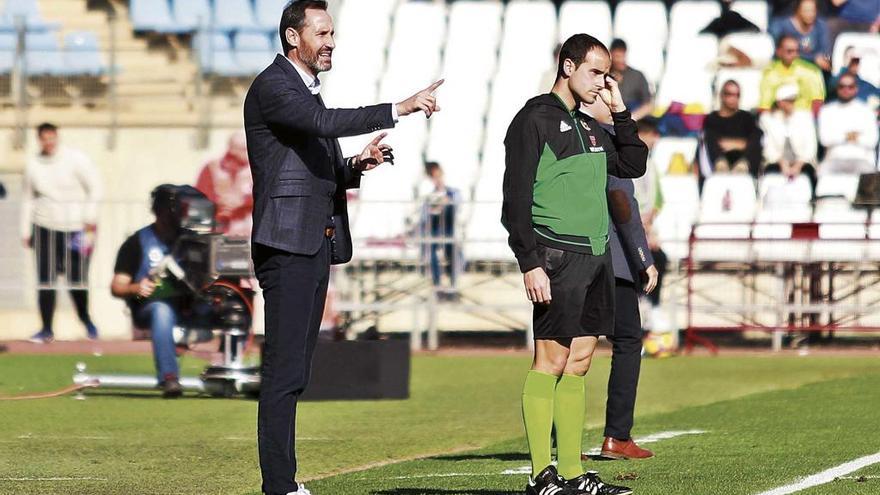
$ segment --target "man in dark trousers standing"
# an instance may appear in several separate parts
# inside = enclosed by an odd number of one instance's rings
[[[646,458],[654,455],[650,451],[640,448],[631,438],[635,402],[641,363],[642,331],[639,311],[638,294],[643,273],[647,280],[644,286],[645,293],[651,293],[657,285],[658,272],[654,264],[635,198],[633,181],[609,176],[608,181],[608,195],[609,209],[613,221],[610,230],[610,245],[615,278],[615,326],[613,335],[608,335],[613,347],[611,371],[609,380],[606,413],[605,440],[602,447],[602,456],[617,459]]]
[[[335,29],[325,1],[301,0],[289,3],[282,12],[279,31],[284,52],[254,80],[245,99],[244,118],[254,189],[252,252],[255,270],[265,298],[265,337],[258,419],[258,438],[263,492],[268,495],[309,495],[309,491],[296,482],[295,427],[297,401],[308,382],[328,284],[330,265],[350,261],[352,250],[345,189],[359,187],[361,173],[393,158],[389,145],[380,144],[386,133],[377,135],[358,156],[343,158],[336,138],[358,135],[393,127],[398,117],[422,110],[427,117],[439,109],[432,93],[443,81],[437,82],[400,103],[375,105],[356,109],[326,109],[320,96],[318,74],[331,68]]]

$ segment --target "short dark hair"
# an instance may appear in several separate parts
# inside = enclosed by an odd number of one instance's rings
[[[43,133],[48,132],[52,132],[57,133],[58,127],[52,123],[44,122],[37,126],[36,130],[38,136],[42,136]]]
[[[441,169],[440,165],[438,162],[434,161],[427,161],[424,166],[425,171],[426,175],[431,176],[435,170],[437,170]]]
[[[616,38],[612,40],[610,47],[610,51],[620,50],[627,51],[627,46],[626,42],[622,39],[618,38]]]
[[[287,42],[285,33],[288,28],[292,28],[299,33],[304,25],[306,14],[306,10],[310,9],[327,10],[329,4],[324,0],[291,0],[285,7],[282,13],[279,29],[279,35],[281,39],[282,48],[285,56],[292,49],[291,45]]]
[[[610,56],[608,49],[603,43],[594,37],[584,33],[573,35],[566,40],[561,47],[558,59],[557,78],[563,77],[564,73],[563,67],[566,59],[572,60],[575,64],[575,68],[579,67],[584,61],[588,53],[594,50],[600,50]]]
[[[637,132],[642,133],[660,134],[659,129],[658,123],[657,119],[651,116],[647,116],[637,121]]]
[[[733,84],[738,90],[742,90],[740,85],[736,80],[732,79],[727,79],[720,87],[720,89],[723,90],[725,86]]]
[[[777,41],[775,47],[777,49],[779,49],[786,40],[791,40],[795,41],[798,45],[800,48],[800,43],[798,39],[798,38],[791,34],[783,34]]]

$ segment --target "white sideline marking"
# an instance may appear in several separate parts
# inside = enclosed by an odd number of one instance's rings
[[[17,478],[9,477],[0,478],[0,481],[70,481],[108,481],[108,478],[82,477],[27,477]]]
[[[106,436],[45,436],[39,435],[26,434],[14,437],[17,439],[24,440],[34,439],[35,440],[68,440],[72,439],[79,440],[108,440],[112,437]]]
[[[828,483],[835,479],[874,464],[880,463],[880,451],[878,453],[856,459],[838,466],[815,474],[802,479],[792,484],[787,485],[768,491],[762,492],[757,495],[785,495],[800,491],[812,487]]]
[[[684,430],[682,431],[670,431],[660,432],[643,437],[636,438],[635,441],[639,444],[644,444],[655,443],[663,440],[675,438],[681,436],[703,434],[707,432],[703,430]],[[531,466],[525,466],[515,469],[510,469],[503,472],[502,474],[519,475],[531,473]],[[601,454],[601,448],[595,448],[585,453],[591,456],[597,456]]]

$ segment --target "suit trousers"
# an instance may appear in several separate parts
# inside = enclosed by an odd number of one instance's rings
[[[316,344],[326,298],[331,260],[331,239],[326,239],[315,255],[294,254],[258,244],[254,245],[254,267],[265,299],[265,337],[261,375],[261,385],[258,412],[258,443],[263,492],[268,495],[283,495],[297,491],[295,444],[296,411],[298,399],[309,382],[312,356]]]
[[[607,394],[605,436],[623,440],[630,438],[633,422],[634,408],[641,364],[642,332],[637,291],[635,285],[631,282],[616,278],[615,291],[616,303],[614,335],[608,337],[612,344],[612,362]]]

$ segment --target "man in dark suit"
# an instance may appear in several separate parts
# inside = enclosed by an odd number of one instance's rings
[[[295,423],[297,399],[308,383],[311,363],[326,296],[330,265],[350,261],[352,250],[345,189],[358,187],[363,172],[393,158],[390,146],[380,143],[386,134],[377,135],[358,156],[343,158],[336,138],[363,134],[394,126],[397,118],[422,110],[427,117],[439,109],[432,94],[442,79],[397,105],[383,104],[353,109],[326,109],[319,93],[318,73],[331,69],[334,32],[326,1],[302,0],[290,2],[283,11],[279,31],[285,56],[279,55],[254,81],[245,99],[244,116],[249,158],[254,184],[254,202],[252,244],[254,267],[265,298],[265,338],[258,420],[259,455],[265,495],[308,494],[308,490],[296,482]]]
[[[650,451],[640,448],[631,438],[635,403],[641,363],[642,335],[638,298],[643,276],[647,279],[643,290],[648,294],[656,287],[658,274],[653,261],[635,197],[633,181],[609,176],[608,181],[608,194],[609,208],[612,218],[609,240],[615,277],[615,300],[616,304],[614,334],[608,337],[612,344],[612,361],[606,408],[605,440],[602,447],[602,456],[617,459],[645,458],[653,455]]]

